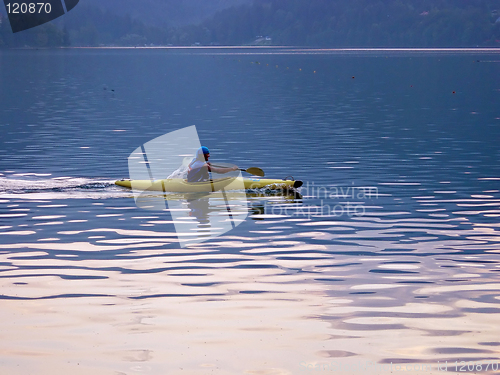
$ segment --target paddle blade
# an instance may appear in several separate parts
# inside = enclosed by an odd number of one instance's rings
[[[252,167],[247,169],[246,168],[246,172],[252,175],[258,176],[260,177],[264,177],[265,175],[264,171],[260,168],[256,167]]]

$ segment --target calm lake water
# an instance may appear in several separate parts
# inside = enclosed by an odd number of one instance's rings
[[[0,362],[4,374],[239,374],[272,375],[320,373],[359,374],[474,372],[478,374],[498,374],[500,363],[500,73],[500,51],[338,51],[287,49],[83,49],[75,50],[0,51]],[[156,137],[195,124],[202,143],[211,149],[212,159],[265,169],[266,176],[280,178],[290,175],[303,181],[302,199],[260,193],[247,196],[251,214],[241,225],[220,237],[181,249],[169,213],[138,209],[131,192],[113,185],[114,180],[128,176],[127,156],[138,147]]]

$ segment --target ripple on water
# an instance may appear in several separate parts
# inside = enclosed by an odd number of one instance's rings
[[[50,373],[57,366],[59,372],[147,372],[159,374],[175,371],[203,374],[210,370],[256,374],[296,374],[309,365],[336,363],[353,366],[365,360],[378,364],[430,364],[437,375],[437,361],[477,361],[498,357],[500,286],[498,280],[499,197],[497,170],[493,165],[495,148],[473,153],[482,143],[475,145],[448,132],[434,104],[412,96],[412,104],[433,122],[422,126],[424,136],[412,134],[410,123],[400,127],[404,107],[380,90],[368,95],[361,77],[356,77],[356,92],[341,87],[340,60],[331,66],[310,58],[318,53],[336,54],[340,52],[288,48],[277,53],[262,50],[274,74],[260,77],[267,87],[280,87],[277,92],[255,90],[273,106],[267,114],[266,103],[235,97],[233,110],[211,100],[195,110],[204,123],[229,118],[232,132],[246,110],[259,114],[252,128],[259,139],[274,139],[268,120],[279,112],[283,139],[295,139],[299,148],[284,158],[268,151],[265,142],[256,142],[251,156],[273,160],[276,172],[290,162],[305,176],[323,178],[327,186],[351,186],[353,180],[380,189],[376,199],[352,199],[366,209],[363,215],[308,215],[306,207],[325,205],[345,207],[348,199],[322,199],[306,192],[304,199],[286,203],[278,199],[247,199],[261,211],[232,231],[201,244],[180,248],[171,213],[138,210],[129,192],[115,188],[111,181],[72,177],[38,173],[11,170],[0,173],[0,292],[2,303],[2,349],[6,371]],[[167,113],[143,114],[146,105],[128,106],[117,85],[114,99],[100,94],[106,90],[68,74],[30,108],[42,120],[29,130],[41,129],[42,143],[28,147],[30,154],[10,155],[5,163],[33,163],[38,167],[54,157],[65,162],[62,149],[49,141],[70,131],[81,137],[68,143],[79,157],[92,158],[105,135],[116,134],[121,143],[136,136],[136,126],[162,132],[168,119],[157,130],[152,123]],[[237,79],[239,88],[253,83],[244,80],[267,63],[249,65],[248,51],[217,50],[189,50],[191,58],[203,56],[206,70],[219,63],[230,73],[235,66],[246,74],[223,74]],[[293,55],[309,56],[319,81],[307,77],[312,89],[299,96],[290,93],[288,82],[300,88],[291,64],[281,62]],[[319,154],[312,173],[304,163],[310,156],[300,149],[314,150],[324,140],[332,140],[327,154]],[[168,80],[184,79],[177,49],[168,54],[177,74],[167,74]],[[78,123],[91,117],[104,128],[91,135]],[[72,108],[58,108],[55,100],[73,93]],[[89,167],[109,171],[117,160],[99,161]],[[464,96],[465,110],[483,115],[490,112],[468,107]],[[175,118],[184,118],[183,105],[175,106]],[[286,79],[275,83],[288,64]],[[330,72],[335,81],[331,88],[325,78]],[[34,151],[43,156],[38,161],[30,157]],[[127,65],[120,53],[111,54]],[[208,141],[221,138],[211,132]],[[389,372],[374,368],[374,375]],[[77,116],[68,122],[69,110]],[[54,128],[54,121],[68,124]],[[314,125],[315,132],[304,131]]]

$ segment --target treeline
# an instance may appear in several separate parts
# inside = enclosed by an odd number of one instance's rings
[[[116,14],[108,10],[103,10],[95,6],[79,5],[75,9],[53,22],[46,24],[14,34],[12,32],[7,18],[3,18],[3,22],[0,25],[0,47],[14,48],[25,47],[50,47],[73,46],[94,46],[107,45],[130,46],[142,46],[148,44],[164,45],[168,43],[172,38],[171,28],[149,27],[127,15],[123,16]]]
[[[107,0],[102,2],[96,0],[85,3],[81,2],[74,10],[48,24],[18,33],[12,34],[8,20],[0,7],[0,47],[36,47],[77,46],[127,46],[166,45],[170,44],[181,45],[188,43],[189,36],[196,34],[192,31],[193,27],[171,26],[203,20],[221,9],[250,2],[252,0],[141,0],[141,7],[137,8],[137,2],[133,0]]]
[[[163,26],[167,25],[175,27],[199,23],[211,17],[220,10],[252,2],[254,0],[139,0],[100,0],[81,0],[80,5],[87,5],[99,7],[100,9],[109,10],[118,15],[124,16],[128,14],[134,19],[142,21],[144,24],[154,26]]]
[[[170,30],[166,28],[147,26],[142,22],[133,18],[128,15],[119,15],[108,10],[104,10],[98,7],[81,4],[58,21],[58,23],[64,24],[68,30],[71,43],[72,46],[95,46],[106,45],[129,46],[140,46],[152,44],[159,45],[166,44],[170,36]]]
[[[69,35],[67,30],[56,26],[52,24],[45,24],[35,28],[24,31],[19,33],[13,34],[7,19],[3,18],[2,22],[0,22],[0,48],[38,47],[40,48],[51,47],[69,46],[70,44]]]
[[[500,0],[494,0],[255,0],[253,5],[224,10],[191,31],[190,41],[197,41],[203,44],[216,43],[224,45],[250,44],[258,36],[270,36],[273,45],[292,45],[338,47],[419,47],[500,46]]]
[[[117,14],[108,9],[82,4],[53,23],[15,34],[11,33],[7,18],[0,25],[0,47],[14,47],[92,46],[107,45],[124,46],[164,45],[238,45],[259,44],[330,47],[453,47],[500,46],[500,0],[255,0],[251,3],[222,10],[199,24],[179,27],[159,26],[149,26],[137,19]]]

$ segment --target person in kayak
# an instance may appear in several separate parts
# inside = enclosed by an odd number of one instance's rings
[[[187,181],[190,182],[198,182],[207,181],[210,179],[209,172],[213,172],[217,173],[222,174],[238,170],[238,166],[228,167],[216,167],[212,166],[208,160],[210,156],[210,152],[208,148],[203,146],[198,149],[196,153],[196,157],[191,161],[188,168]]]

